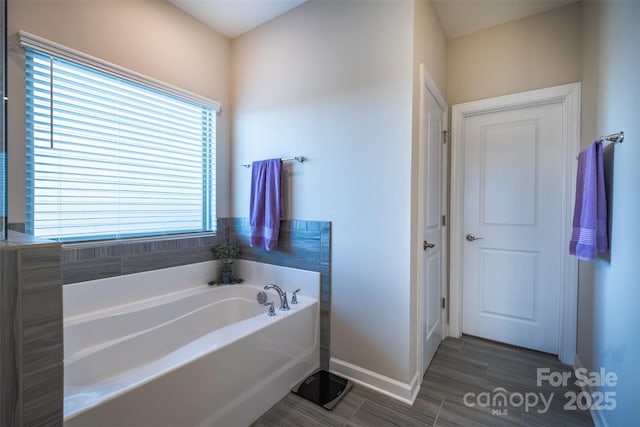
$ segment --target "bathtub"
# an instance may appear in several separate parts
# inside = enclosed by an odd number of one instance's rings
[[[248,425],[288,393],[291,387],[319,366],[318,300],[316,295],[299,295],[297,305],[290,304],[292,310],[280,312],[278,295],[273,291],[266,292],[276,306],[276,316],[267,317],[267,309],[257,303],[256,296],[265,284],[261,283],[210,287],[205,284],[190,286],[181,285],[175,290],[165,288],[162,294],[140,292],[134,301],[123,299],[122,304],[91,305],[91,311],[65,310],[64,327],[64,413],[66,426],[237,426]],[[63,289],[65,304],[80,304],[77,295],[92,295],[100,299],[100,292],[117,289],[119,278],[101,280],[95,288],[67,285],[75,288]],[[150,283],[179,273],[156,271],[136,277],[150,290]],[[299,283],[277,283],[290,293]],[[111,287],[104,280],[116,281]]]

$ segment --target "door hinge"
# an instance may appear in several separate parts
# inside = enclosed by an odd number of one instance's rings
[[[442,215],[442,226],[446,226],[446,215]]]
[[[446,308],[446,298],[442,298],[441,301],[441,308],[444,309]]]
[[[445,144],[447,143],[447,137],[449,133],[447,130],[443,130],[442,133],[442,143]]]

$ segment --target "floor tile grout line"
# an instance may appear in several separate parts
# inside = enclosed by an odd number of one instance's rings
[[[446,397],[443,397],[439,408],[433,423],[433,427],[435,427],[437,423],[439,416],[445,401]]]
[[[357,412],[364,404],[367,400],[366,398],[363,398],[362,402],[360,404],[347,419],[343,426],[347,426]]]

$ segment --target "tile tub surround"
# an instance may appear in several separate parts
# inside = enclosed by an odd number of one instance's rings
[[[330,259],[330,243],[331,223],[323,221],[282,220],[278,249],[270,252],[260,248],[250,248],[249,243],[249,218],[218,218],[217,232],[189,234],[165,237],[115,240],[100,242],[70,243],[62,245],[62,264],[63,284],[67,284],[201,262],[213,259],[211,248],[229,238],[239,241],[241,248],[240,258],[264,263],[320,272],[329,297]]]
[[[25,223],[7,223],[7,230],[10,230],[15,231],[21,233],[25,233]]]
[[[197,233],[190,235],[181,235],[149,238],[114,240],[99,242],[71,243],[62,245],[62,272],[63,284],[68,284],[165,268],[208,261],[214,259],[210,248],[224,241],[220,236],[212,233]]]
[[[62,289],[60,267],[60,245],[9,231],[7,241],[0,242],[0,314],[1,318],[0,351],[0,425],[62,425],[63,348],[62,343]]]

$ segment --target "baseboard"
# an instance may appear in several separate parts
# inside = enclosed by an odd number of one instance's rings
[[[417,371],[410,383],[404,383],[353,364],[334,358],[330,358],[330,371],[346,378],[353,382],[400,401],[407,404],[412,405],[416,398],[421,385],[420,382],[421,376]]]
[[[595,427],[608,427],[608,424],[603,416],[603,412],[591,409],[590,412],[592,419],[594,423]],[[577,354],[575,356],[574,371],[580,368],[584,368],[584,367]],[[594,391],[587,383],[580,388],[584,391],[588,393],[592,396]]]

